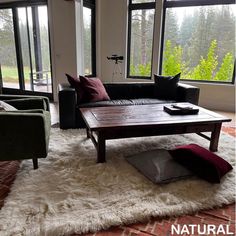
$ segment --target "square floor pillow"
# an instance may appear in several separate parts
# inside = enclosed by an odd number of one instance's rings
[[[161,149],[155,149],[157,150],[148,151],[140,153],[130,156],[126,157],[126,160],[133,166],[154,183],[167,183],[175,181],[182,179],[187,178],[193,175],[193,173],[181,165],[174,161],[174,160],[167,150]]]
[[[220,179],[228,172],[234,168],[226,161],[222,158],[206,149],[195,144],[188,144],[190,145],[185,145],[179,146],[172,150],[169,150],[169,152],[176,161],[194,173],[198,176],[212,183],[220,183]]]

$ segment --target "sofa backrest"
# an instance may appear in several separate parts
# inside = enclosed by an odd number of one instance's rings
[[[111,99],[126,99],[145,98],[154,98],[154,92],[155,84],[153,83],[105,83],[104,85],[108,94]]]

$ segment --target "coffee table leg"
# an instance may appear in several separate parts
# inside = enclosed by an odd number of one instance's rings
[[[90,132],[88,128],[86,126],[86,130],[87,138],[90,138],[90,133],[88,132]]]
[[[218,145],[220,134],[222,124],[221,123],[219,124],[215,124],[215,127],[211,134],[210,148],[209,148],[212,152],[216,152],[218,149]]]
[[[105,141],[106,141],[102,134],[99,132],[98,131],[97,138],[98,138],[97,145],[97,163],[102,163],[106,162],[105,153]]]

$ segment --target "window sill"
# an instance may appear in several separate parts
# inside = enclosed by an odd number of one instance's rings
[[[182,83],[184,83],[192,85],[207,86],[216,86],[231,87],[235,87],[235,84],[231,83],[226,83],[228,82],[223,83],[213,82],[205,81],[207,82],[198,81],[182,80],[179,81]]]

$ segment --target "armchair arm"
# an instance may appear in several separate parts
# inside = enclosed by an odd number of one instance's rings
[[[198,105],[199,99],[200,90],[199,88],[194,86],[181,83],[179,83],[177,89],[177,101],[180,102],[188,102],[193,104]]]
[[[41,109],[32,109],[30,110],[20,110],[8,111],[9,114],[9,112],[12,113],[22,113],[20,114],[25,113],[38,113],[43,114],[47,113],[45,114],[49,113],[50,114],[49,112]]]
[[[76,115],[77,95],[75,89],[66,84],[59,84],[58,88],[59,104],[59,114],[60,128],[62,129],[75,128],[76,126]]]
[[[0,95],[0,100],[4,101],[11,105],[20,110],[35,109],[42,109],[48,111],[50,110],[49,101],[50,100],[46,97],[42,96],[31,96],[13,95]]]
[[[40,111],[43,113],[37,113],[25,111],[23,112],[16,111],[12,112],[2,112],[0,115],[0,131],[1,129],[0,138],[0,160],[13,160],[22,159],[41,158],[47,156],[49,139],[50,127],[50,113],[46,111]]]

